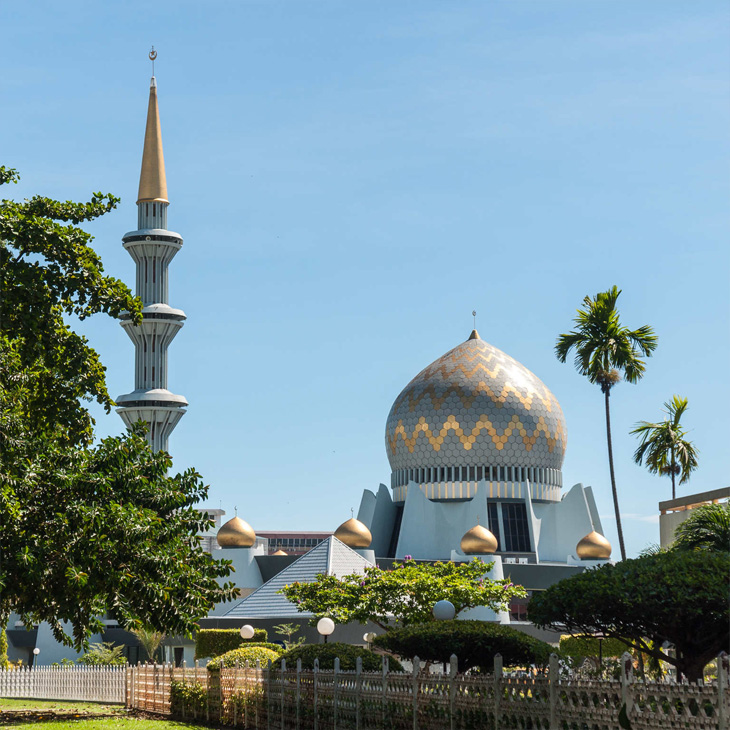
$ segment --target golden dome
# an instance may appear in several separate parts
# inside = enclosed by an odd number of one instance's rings
[[[289,554],[288,553],[280,549],[275,552],[271,555],[278,556],[286,556]]]
[[[236,515],[219,529],[217,535],[217,541],[222,548],[247,548],[253,546],[256,538],[256,535],[252,527],[246,522]]]
[[[346,545],[352,548],[360,549],[369,547],[372,541],[372,536],[370,530],[361,522],[355,518],[351,518],[339,526],[333,535]]]
[[[465,533],[461,540],[460,546],[463,554],[492,554],[498,549],[498,542],[493,533],[486,528],[480,525],[476,525]]]
[[[610,542],[602,535],[595,531],[591,531],[578,542],[576,548],[576,552],[579,558],[583,560],[591,559],[596,560],[606,560],[610,558],[612,550]]]

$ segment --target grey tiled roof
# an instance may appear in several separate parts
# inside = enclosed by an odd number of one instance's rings
[[[319,574],[333,575],[339,577],[354,573],[361,573],[371,563],[333,536],[323,541],[231,608],[223,617],[228,618],[260,619],[269,618],[311,618],[312,614],[308,612],[298,612],[296,606],[283,595],[277,592],[286,585],[296,582],[305,583],[314,581]]]

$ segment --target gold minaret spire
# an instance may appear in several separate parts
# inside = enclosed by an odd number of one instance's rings
[[[156,80],[153,74],[150,84],[150,92],[143,153],[138,196],[138,202],[168,202],[163,150],[158,105]],[[149,55],[154,64],[157,53],[153,48]]]

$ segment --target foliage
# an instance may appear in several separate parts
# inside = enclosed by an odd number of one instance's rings
[[[391,618],[403,625],[433,621],[432,608],[437,601],[445,599],[454,604],[457,614],[463,610],[477,606],[485,606],[494,610],[505,610],[512,598],[526,596],[524,589],[511,583],[508,579],[493,581],[485,575],[493,566],[477,559],[462,563],[449,562],[419,563],[407,556],[403,563],[395,563],[392,569],[383,570],[376,566],[365,567],[364,574],[351,574],[340,578],[330,575],[318,575],[315,582],[289,584],[280,591],[302,611],[314,613],[313,625],[321,617],[328,616],[341,625],[355,620],[364,624],[370,621],[388,631]]]
[[[6,630],[3,628],[0,632],[0,669],[8,669],[10,664],[8,657],[8,643]]]
[[[672,499],[676,498],[675,479],[680,475],[680,485],[689,480],[691,474],[698,466],[698,450],[686,437],[686,432],[681,424],[681,418],[688,407],[688,399],[674,395],[672,400],[664,404],[667,417],[660,423],[640,422],[630,433],[640,438],[640,443],[634,455],[634,459],[637,464],[645,463],[650,473],[670,475],[672,480]]]
[[[620,548],[622,559],[626,558],[614,469],[610,417],[609,398],[612,387],[623,378],[630,383],[637,383],[643,376],[645,369],[644,357],[650,357],[657,345],[657,337],[649,324],[632,331],[622,325],[616,305],[621,290],[614,286],[606,292],[600,292],[593,297],[585,296],[582,309],[578,309],[574,319],[575,329],[569,333],[560,335],[555,346],[555,353],[560,362],[565,362],[571,350],[575,351],[574,365],[577,371],[592,383],[599,385],[604,396],[609,464],[614,505]]]
[[[235,691],[230,694],[224,706],[224,716],[226,719],[226,724],[234,724],[234,709],[235,707],[237,724],[241,722],[238,718],[251,717],[255,717],[255,713],[264,706],[264,687],[259,684],[251,686],[251,684],[244,689]]]
[[[148,628],[142,628],[136,629],[132,632],[136,637],[145,651],[149,661],[154,661],[157,653],[165,637],[164,632],[158,632]]]
[[[214,658],[247,644],[252,643],[259,644],[268,640],[267,630],[256,628],[252,639],[242,639],[239,629],[199,629],[196,635],[195,659],[207,658]]]
[[[123,655],[124,649],[123,645],[115,646],[112,642],[92,643],[86,653],[77,660],[79,664],[86,665],[123,665],[127,664],[127,658]]]
[[[727,598],[730,581],[730,553],[671,550],[594,568],[559,582],[533,595],[528,607],[528,618],[537,625],[575,634],[601,633],[608,637],[623,641],[630,647],[654,658],[672,664],[692,681],[701,677],[703,667],[730,644],[730,615]],[[662,647],[665,641],[675,646],[676,656],[669,655]]]
[[[89,636],[103,628],[98,617],[110,612],[125,628],[149,627],[171,633],[189,633],[214,604],[234,596],[233,584],[219,585],[217,579],[231,574],[229,562],[216,561],[201,548],[196,535],[213,524],[192,506],[206,498],[207,488],[194,470],[168,477],[171,461],[167,454],[152,452],[140,427],[122,437],[106,439],[92,449],[93,421],[82,401],[96,400],[109,410],[113,404],[105,388],[104,370],[94,349],[65,323],[64,317],[86,318],[97,313],[140,321],[141,304],[123,283],[105,276],[98,254],[89,245],[92,238],[77,225],[94,219],[116,206],[114,197],[95,194],[89,204],[63,203],[39,197],[24,202],[0,201],[0,567],[0,624],[15,610],[27,626],[48,621],[57,640],[83,648]],[[0,184],[17,180],[15,172],[0,167]],[[62,622],[69,622],[72,638],[62,631]]]
[[[494,658],[497,653],[501,654],[505,666],[546,665],[553,648],[548,644],[520,631],[494,623],[470,620],[450,620],[398,628],[377,637],[373,640],[374,645],[410,659],[416,656],[423,660],[448,663],[452,654],[457,656],[459,671],[463,672],[474,667],[479,667],[484,671],[492,671]]]
[[[225,667],[234,667],[237,663],[242,667],[247,660],[250,666],[254,666],[257,660],[260,661],[261,666],[266,666],[269,660],[274,661],[279,657],[282,648],[277,645],[271,644],[261,645],[244,646],[226,653],[208,662],[207,667],[208,671],[215,671]]]
[[[171,714],[178,717],[184,714],[186,717],[197,716],[203,718],[205,715],[208,703],[208,694],[206,686],[199,682],[185,682],[176,680],[172,680],[170,684],[170,692]]]
[[[685,550],[698,550],[702,549],[726,552],[730,551],[730,503],[723,504],[708,504],[691,510],[690,516],[676,528],[673,548]]]
[[[595,667],[598,667],[599,657],[608,658],[620,657],[626,652],[628,648],[625,642],[612,638],[599,639],[594,636],[586,635],[579,635],[573,636],[561,636],[559,647],[560,656],[565,660],[569,661],[572,667],[579,667],[587,659],[591,660]]]
[[[292,636],[296,633],[301,630],[301,626],[293,623],[284,623],[274,626],[274,629],[278,635],[285,637],[284,643],[284,647],[286,651],[302,644],[306,641],[304,636],[299,636],[296,640],[292,640]]]
[[[312,670],[314,666],[314,660],[319,659],[319,669],[333,669],[336,656],[340,659],[340,670],[345,671],[354,671],[356,667],[356,661],[358,657],[362,659],[362,671],[380,671],[382,667],[382,657],[363,647],[337,642],[329,642],[325,644],[309,644],[296,647],[284,653],[276,662],[274,666],[279,669],[281,663],[281,659],[285,659],[289,668],[295,668],[298,659],[302,660],[302,669]],[[398,672],[403,671],[401,664],[394,657],[389,657],[389,670]]]

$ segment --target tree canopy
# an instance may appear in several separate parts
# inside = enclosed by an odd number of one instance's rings
[[[122,282],[104,275],[100,257],[90,246],[91,237],[77,226],[114,208],[118,199],[97,193],[88,204],[64,203],[37,196],[23,203],[0,200],[0,624],[15,610],[27,625],[47,620],[58,640],[69,641],[61,625],[67,621],[74,645],[80,649],[91,634],[103,628],[99,618],[108,612],[127,628],[188,634],[215,603],[233,597],[233,584],[220,585],[217,580],[230,574],[230,563],[215,560],[202,550],[197,535],[213,523],[193,507],[207,496],[207,488],[193,469],[169,477],[170,456],[150,450],[141,425],[127,434],[93,445],[93,420],[82,402],[95,399],[109,411],[113,402],[107,393],[101,361],[86,339],[74,332],[64,319],[71,314],[81,319],[101,312],[115,318],[126,311],[138,322],[142,306]],[[14,171],[0,168],[0,184],[18,179]]]
[[[468,620],[452,620],[448,621],[434,621],[424,624],[396,628],[372,640],[374,645],[411,659],[417,656],[425,661],[449,662],[452,654],[456,654],[459,671],[463,672],[476,666],[487,672],[493,671],[494,656],[498,653],[502,655],[504,666],[546,665],[553,649],[549,644],[513,628],[489,622]]]
[[[692,681],[701,677],[704,666],[723,650],[727,651],[730,643],[730,614],[727,597],[730,586],[730,553],[671,550],[594,568],[550,586],[547,590],[534,593],[528,607],[528,616],[536,625],[574,634],[591,634],[599,632],[605,636],[621,640],[632,648],[674,665]],[[672,656],[662,647],[667,641],[675,647],[676,656]]]
[[[462,563],[449,562],[421,563],[407,557],[403,562],[395,563],[391,569],[384,570],[377,566],[367,567],[364,573],[344,576],[319,575],[313,583],[295,583],[286,586],[280,591],[303,612],[312,612],[316,619],[327,616],[339,623],[357,621],[364,624],[370,621],[387,630],[392,627],[391,620],[403,626],[433,620],[432,609],[438,600],[450,600],[458,612],[481,605],[496,610],[506,609],[512,597],[526,597],[526,591],[520,586],[516,586],[507,579],[494,581],[486,576],[493,566],[477,559]]]
[[[730,552],[730,503],[723,504],[708,504],[691,510],[689,517],[676,528],[674,545],[675,549],[698,550],[708,550]]]

